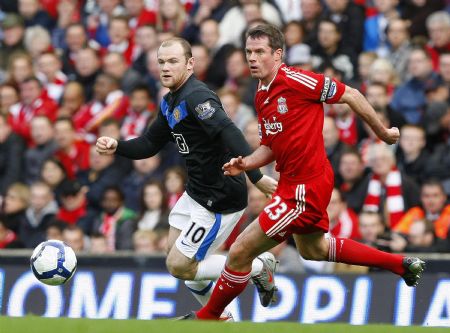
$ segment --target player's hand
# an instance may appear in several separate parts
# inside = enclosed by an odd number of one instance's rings
[[[393,127],[388,129],[387,129],[385,134],[383,138],[381,138],[384,142],[388,144],[392,144],[396,143],[399,139],[400,135],[399,129],[397,127]]]
[[[268,176],[264,175],[263,176],[255,185],[256,187],[268,197],[274,193],[278,185],[278,182],[274,179]]]
[[[117,140],[113,138],[104,136],[97,138],[96,147],[96,151],[101,155],[112,155],[116,151],[118,144]]]
[[[246,170],[245,168],[246,166],[245,162],[242,156],[240,156],[236,158],[233,158],[228,162],[224,164],[222,168],[224,172],[224,175],[231,176],[235,176]]]

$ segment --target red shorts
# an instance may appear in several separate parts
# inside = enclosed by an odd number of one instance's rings
[[[324,174],[311,180],[304,184],[297,184],[284,181],[280,179],[277,190],[273,195],[271,202],[266,206],[259,216],[259,224],[267,236],[279,242],[283,241],[292,234],[306,234],[321,231],[328,232],[329,226],[329,221],[326,209],[330,200],[334,184],[334,177],[332,167],[327,163],[324,169]]]

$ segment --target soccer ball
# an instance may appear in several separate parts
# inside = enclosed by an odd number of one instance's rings
[[[76,270],[77,262],[76,256],[72,248],[63,242],[58,240],[48,240],[38,245],[34,250],[30,260],[31,269],[38,280],[47,285],[60,285],[66,283],[72,276]]]

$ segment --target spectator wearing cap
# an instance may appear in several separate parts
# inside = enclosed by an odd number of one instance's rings
[[[24,21],[19,15],[10,13],[6,15],[1,23],[1,27],[3,31],[3,39],[0,44],[0,70],[5,71],[10,61],[11,55],[16,52],[25,52],[23,41],[25,29]]]
[[[58,146],[54,140],[54,133],[53,126],[49,118],[45,116],[35,116],[31,121],[31,137],[33,142],[33,146],[27,149],[24,155],[24,176],[25,182],[29,184],[38,180],[40,176],[40,171],[45,160],[52,157]]]
[[[429,42],[426,47],[431,57],[433,65],[433,69],[436,71],[439,71],[439,57],[442,53],[446,52],[450,52],[450,13],[443,11],[439,11],[432,14],[427,18],[426,23],[428,33],[430,37]]]
[[[399,86],[396,90],[390,104],[392,108],[403,115],[408,123],[417,124],[421,121],[425,110],[426,103],[425,88],[425,84],[427,80],[432,80],[438,75],[433,71],[432,62],[428,52],[423,49],[417,48],[411,52],[408,64],[408,73],[412,78]]]
[[[20,85],[20,91],[21,101],[14,109],[13,107],[10,113],[9,122],[14,132],[21,136],[27,143],[30,147],[32,143],[30,128],[30,122],[35,116],[42,115],[47,117],[52,121],[56,120],[57,107],[56,103],[48,97],[42,86],[42,83],[35,77],[27,77]]]
[[[18,0],[18,6],[19,14],[24,18],[26,27],[31,27],[37,25],[39,25],[50,31],[54,28],[55,23],[47,12],[41,9],[40,5],[38,0]]]

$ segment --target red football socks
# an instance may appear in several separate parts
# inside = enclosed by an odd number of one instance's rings
[[[355,265],[368,266],[382,268],[391,271],[396,274],[400,275],[404,274],[405,270],[403,266],[403,256],[397,254],[393,254],[381,251],[350,239],[338,238],[329,238],[330,245],[329,252],[329,261],[345,263]]]
[[[244,290],[251,276],[251,272],[246,272],[244,273],[231,271],[226,265],[225,268],[217,282],[210,299],[206,305],[196,313],[199,319],[208,320],[218,320],[227,305]]]

